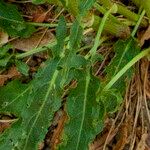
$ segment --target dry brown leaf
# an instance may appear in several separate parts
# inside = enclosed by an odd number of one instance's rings
[[[11,43],[13,46],[15,48],[19,50],[26,51],[28,51],[36,47],[41,37],[42,37],[42,35],[44,37],[42,39],[39,45],[40,46],[42,46],[48,44],[50,42],[54,41],[55,37],[54,36],[49,29],[44,36],[43,33],[44,32],[39,32],[34,34],[30,37],[26,39],[17,39],[11,42]]]
[[[9,122],[3,123],[0,122],[0,133],[1,133],[6,129],[10,127],[10,123]]]
[[[65,111],[62,111],[62,114],[60,120],[59,119],[58,124],[56,129],[54,129],[54,131],[51,141],[50,140],[51,144],[49,145],[51,145],[51,149],[54,150],[56,149],[56,147],[60,142],[60,137],[64,127],[64,124],[67,119],[67,115]]]
[[[6,74],[0,75],[0,86],[3,86],[5,82],[9,79],[12,79],[20,77],[20,73],[18,72],[17,68],[13,66],[13,67],[10,68]]]
[[[8,123],[1,123],[0,121],[0,133],[1,133],[6,129],[10,127],[10,124]]]
[[[91,144],[89,149],[91,150],[102,149],[103,146],[106,139],[108,135],[108,131],[107,133],[103,134],[100,138],[96,140]]]
[[[89,150],[103,150],[104,144],[108,135],[108,132],[104,134],[96,140],[90,145]],[[117,132],[118,131],[114,129],[111,133],[108,140],[108,143],[113,139]]]
[[[108,123],[105,123],[105,127],[102,133],[98,135],[96,139],[94,141],[89,147],[89,150],[102,150],[107,137],[109,133],[109,131],[112,125],[112,122],[108,119],[105,121]],[[109,136],[108,141],[108,143],[113,139],[117,132],[116,128],[115,130],[114,128]]]
[[[33,19],[34,23],[35,22],[41,23],[44,22],[47,16],[47,12],[40,14],[36,14]]]
[[[18,119],[13,119],[8,116],[3,116],[0,120],[0,133],[4,132],[4,130],[10,127],[12,123],[13,123]]]
[[[140,41],[140,45],[143,46],[145,41],[150,39],[150,25],[148,28],[142,36],[141,35]]]
[[[150,149],[150,132],[149,132],[147,137],[146,140],[147,147]]]
[[[117,143],[113,148],[113,150],[123,150],[126,144],[127,140],[128,131],[127,127],[127,123],[126,123],[122,125],[121,126],[121,127],[119,131],[120,137]]]
[[[7,75],[11,76],[9,77],[11,78],[15,78],[20,76],[20,74],[15,66],[12,66],[8,71]]]
[[[9,38],[8,34],[2,31],[0,31],[0,45],[6,44],[8,42],[8,38]]]
[[[8,76],[6,75],[0,75],[0,86],[3,86],[6,81],[8,80]]]
[[[148,136],[148,134],[146,133],[144,134],[143,134],[139,143],[138,142],[137,150],[145,150],[146,146],[146,140]]]

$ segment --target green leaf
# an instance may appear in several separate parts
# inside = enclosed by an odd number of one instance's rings
[[[64,44],[65,46],[65,40],[67,33],[67,29],[66,22],[64,18],[65,17],[61,17],[59,21],[58,26],[56,29],[56,34],[57,44],[53,47],[52,52],[53,50],[53,55],[56,57],[62,57],[59,55],[63,54]]]
[[[79,12],[81,15],[85,15],[85,14],[87,11],[88,10],[92,7],[96,0],[77,0],[80,2],[79,7]]]
[[[63,136],[66,139],[62,139],[64,143],[60,145],[60,149],[63,150],[70,150],[70,148],[73,150],[87,150],[88,148],[89,143],[94,139],[95,135],[99,133],[102,129],[103,125],[103,117],[105,112],[103,104],[101,103],[96,102],[96,93],[100,85],[99,83],[100,83],[98,79],[90,74],[89,71],[85,71],[81,72],[78,71],[76,76],[77,82],[77,86],[74,90],[73,88],[67,99],[66,110],[68,114],[68,123],[67,121],[64,131]]]
[[[6,55],[5,56],[5,57],[1,59],[0,60],[0,67],[6,67],[6,66],[11,58],[12,56],[8,54]]]
[[[0,58],[2,58],[6,55],[7,55],[9,50],[10,48],[11,50],[12,46],[8,44],[9,45],[7,45],[0,47]]]
[[[82,37],[83,33],[82,35],[83,31],[83,28],[82,28],[77,20],[75,20],[72,26],[70,34],[70,45],[69,45],[71,50],[73,51],[77,50],[78,47],[79,49],[81,42]]]
[[[75,16],[77,16],[79,12],[78,5],[78,0],[32,0],[33,3],[38,4],[42,4],[46,2],[52,3],[55,4],[62,5],[70,12]]]
[[[65,82],[68,82],[69,78],[64,77],[62,73],[63,69],[58,70],[61,60],[65,56],[58,53],[64,53],[65,50],[64,45],[64,39],[66,32],[65,30],[66,26],[65,20],[62,17],[56,32],[57,36],[57,43],[54,49],[58,52],[54,53],[53,59],[48,60],[44,63],[43,67],[39,69],[37,75],[36,73],[35,79],[31,81],[28,85],[21,84],[20,82],[16,84],[13,82],[7,85],[6,87],[0,88],[0,95],[1,93],[0,102],[1,106],[0,112],[5,114],[6,113],[12,114],[17,117],[18,121],[13,124],[10,130],[6,130],[0,138],[0,149],[3,149],[7,144],[8,149],[20,149],[27,150],[25,149],[33,150],[37,149],[39,142],[42,142],[47,132],[47,130],[50,125],[53,118],[55,112],[59,109],[61,102],[61,97],[64,91],[60,88],[64,86],[60,84],[63,82],[61,81],[65,79]],[[12,93],[15,93],[15,95],[11,96]],[[11,94],[7,94],[8,91]],[[18,89],[18,91],[14,92]]]
[[[40,69],[37,74],[35,79],[27,85],[21,84],[20,82],[16,81],[9,83],[6,87],[0,88],[0,110],[1,114],[9,113],[15,115],[18,119],[18,121],[12,125],[11,129],[3,133],[0,138],[0,150],[6,147],[10,150],[11,149],[20,149],[27,150],[25,149],[33,150],[37,149],[38,145],[44,138],[48,128],[53,118],[55,112],[59,109],[61,101],[61,90],[59,84],[60,84],[61,76],[57,70],[58,60],[46,61],[44,68]]]
[[[114,45],[114,49],[115,55],[108,67],[106,68],[107,76],[107,81],[110,81],[125,65],[130,61],[140,52],[140,48],[139,48],[137,43],[134,38],[130,38],[124,41],[122,40],[120,40]],[[124,92],[126,85],[130,79],[132,75],[133,71],[133,67],[127,71],[117,82],[117,83],[114,84],[112,88],[117,89],[122,93]]]
[[[35,4],[42,4],[46,2],[53,3],[53,4],[62,5],[71,13],[76,17],[82,15],[82,16],[85,15],[85,14],[87,11],[88,10],[91,8],[96,0],[33,0],[31,1]]]
[[[100,101],[103,102],[105,108],[107,113],[113,113],[117,111],[123,99],[122,96],[118,90],[114,89],[109,89],[111,90],[105,91],[102,92]]]
[[[77,54],[77,50],[80,46],[81,41],[82,37],[82,33],[83,29],[80,26],[78,21],[76,20],[73,24],[73,26],[71,28],[69,42],[68,46],[65,50],[64,57],[62,57],[62,58],[59,65],[62,69],[62,73],[64,78],[62,80],[62,85],[64,85],[67,80],[70,73],[70,71],[72,68],[76,69],[83,68],[81,67],[86,66],[87,62],[84,57],[79,54]]]
[[[29,66],[25,63],[21,61],[17,61],[16,64],[17,68],[19,72],[26,76],[28,76],[29,68]]]
[[[14,113],[15,116],[19,116],[23,109],[22,107],[24,103],[24,107],[26,107],[26,105],[25,105],[27,101],[28,97],[27,95],[27,91],[29,91],[28,85],[26,84],[22,84],[17,80],[14,81],[10,82],[7,86],[3,87],[0,88],[0,95],[1,95],[0,99],[1,105],[0,103],[1,108],[0,106],[0,112],[3,113],[7,112],[11,113],[9,114]],[[18,99],[21,98],[20,100]],[[18,103],[15,103],[16,102]]]
[[[137,46],[137,42],[132,38],[128,38],[130,39],[124,40],[126,41],[120,40],[116,43],[114,47],[115,55],[108,67],[106,69],[107,74],[105,83],[103,83],[103,89],[102,87],[99,91],[99,101],[102,101],[105,105],[105,106],[107,113],[112,113],[116,111],[119,107],[123,99],[124,98],[122,98],[125,92],[125,89],[131,78],[133,73],[133,67],[131,68],[119,79],[117,81],[114,85],[110,87],[108,85],[118,72],[129,62],[140,52],[140,48]],[[110,88],[105,88],[105,86],[106,86]]]
[[[0,69],[4,67],[6,67],[10,60],[12,56],[12,54],[11,56],[8,52],[12,47],[12,46],[8,44],[9,45],[7,45],[0,47]]]
[[[4,3],[3,1],[0,1],[0,27],[6,31],[10,36],[14,36],[29,37],[35,30],[33,26],[29,25],[26,24],[23,19],[21,15],[18,11],[16,6],[11,4]]]

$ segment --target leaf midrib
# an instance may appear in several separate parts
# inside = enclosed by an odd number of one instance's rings
[[[43,102],[40,108],[34,121],[30,129],[25,142],[25,146],[24,146],[23,150],[26,150],[27,144],[31,133],[40,115],[45,105],[47,100],[48,100],[48,97],[52,89],[55,84],[55,82],[57,78],[59,72],[60,71],[56,70],[55,71],[53,74],[52,78],[49,82],[49,87],[47,91]]]
[[[32,86],[27,87],[21,94],[20,94],[15,98],[5,107],[4,108],[8,107],[10,105],[16,101],[17,99],[18,101],[18,98],[24,95]],[[17,103],[18,103],[18,102],[17,101]]]
[[[86,108],[87,101],[88,89],[90,81],[90,76],[89,71],[86,77],[85,91],[83,105],[83,111],[82,116],[81,123],[79,131],[79,135],[78,136],[76,150],[78,150],[79,145],[81,136],[81,133],[82,131],[85,118]]]

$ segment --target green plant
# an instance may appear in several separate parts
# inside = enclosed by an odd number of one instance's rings
[[[27,75],[28,67],[17,61],[20,59],[45,50],[50,50],[52,54],[51,58],[47,59],[39,69],[33,80],[26,84],[16,80],[10,82],[5,86],[0,88],[0,111],[1,115],[15,116],[16,118],[10,128],[8,129],[0,135],[0,150],[7,149],[9,150],[14,149],[33,150],[38,149],[39,142],[42,142],[53,119],[55,113],[61,107],[62,97],[67,86],[69,91],[66,98],[65,109],[68,119],[65,123],[64,131],[61,136],[61,143],[57,146],[61,150],[79,150],[81,149],[86,150],[95,137],[103,128],[104,118],[106,114],[113,113],[117,110],[122,102],[123,97],[127,83],[127,80],[129,82],[134,72],[134,64],[142,58],[150,53],[150,49],[147,49],[141,52],[134,37],[138,27],[145,13],[144,10],[140,16],[139,20],[132,33],[130,38],[123,40],[119,40],[115,43],[114,48],[115,56],[105,70],[106,75],[104,81],[95,76],[93,66],[97,61],[97,57],[101,57],[97,50],[101,43],[99,42],[108,19],[112,13],[116,13],[117,9],[116,5],[112,5],[109,10],[106,11],[97,29],[98,29],[97,34],[95,38],[94,45],[87,53],[81,54],[80,51],[83,35],[84,27],[82,21],[88,9],[92,7],[95,1],[87,0],[86,2],[84,0],[80,1],[72,1],[77,5],[76,9],[81,9],[80,13],[76,11],[77,15],[69,31],[67,29],[67,24],[64,17],[60,17],[58,25],[56,29],[56,41],[47,45],[22,54],[17,54],[15,59],[18,65],[21,65],[23,69],[22,73]],[[1,52],[1,57],[6,57],[7,55],[8,48]],[[66,1],[60,0],[68,9],[72,9]],[[70,86],[73,80],[74,86]],[[37,3],[42,1],[33,1]]]
[[[8,53],[8,52],[11,47],[10,45],[5,45],[7,46],[2,47],[0,51],[0,69],[2,69],[2,67],[6,67],[12,56],[12,55]]]
[[[14,36],[29,37],[35,30],[33,26],[26,24],[26,23],[23,19],[21,15],[18,11],[15,5],[9,4],[7,4],[2,1],[0,3],[0,28],[1,28],[7,32],[10,36]]]

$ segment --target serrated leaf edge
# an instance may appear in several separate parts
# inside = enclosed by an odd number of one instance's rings
[[[46,93],[45,98],[39,110],[33,123],[29,131],[25,142],[24,149],[22,150],[26,150],[27,142],[28,144],[29,137],[33,129],[33,128],[37,121],[43,109],[45,104],[46,104],[46,102],[48,99],[49,94],[54,86],[55,86],[55,82],[57,78],[59,72],[60,71],[56,70],[55,71],[53,74],[52,78],[49,82],[49,87]]]
[[[85,91],[84,94],[85,92],[84,96],[84,100],[82,101],[84,101],[83,106],[83,111],[81,123],[80,127],[79,132],[77,143],[76,150],[78,150],[79,145],[81,136],[82,129],[83,127],[85,116],[86,106],[88,91],[89,84],[90,82],[90,78],[91,80],[90,76],[89,71],[86,77]]]

